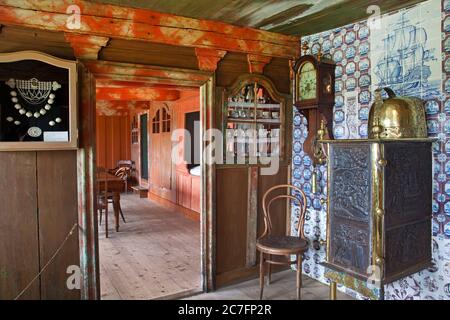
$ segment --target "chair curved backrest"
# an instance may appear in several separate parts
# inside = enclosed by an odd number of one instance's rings
[[[293,202],[298,201],[300,205],[300,213],[298,222],[299,238],[305,239],[304,229],[305,217],[307,202],[305,193],[299,188],[295,186],[288,184],[280,184],[282,185],[277,185],[267,190],[263,196],[262,200],[262,204],[264,216],[265,229],[263,233],[260,238],[261,238],[269,234],[270,236],[272,229],[272,223],[270,215],[270,208],[275,200],[284,199],[289,199]],[[287,189],[288,193],[286,194],[277,195],[272,198],[268,200],[269,195],[274,191],[280,189]]]
[[[115,173],[116,176],[124,180],[128,178],[129,177],[130,169],[131,168],[125,167],[120,167]]]

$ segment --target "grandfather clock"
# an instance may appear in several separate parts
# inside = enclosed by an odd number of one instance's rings
[[[320,50],[317,56],[309,55],[304,55],[294,64],[294,104],[303,115],[307,118],[309,134],[304,143],[304,151],[314,159],[312,147],[315,139],[315,134],[319,128],[322,121],[325,123],[328,133],[324,136],[327,138],[332,138],[333,109],[335,97],[335,68],[336,66],[334,62],[322,56]],[[308,49],[303,46],[303,50]]]

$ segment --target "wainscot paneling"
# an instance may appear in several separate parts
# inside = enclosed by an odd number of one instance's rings
[[[0,152],[0,173],[2,180],[0,188],[0,300],[15,299],[39,272],[39,252],[37,212],[36,152]],[[21,299],[40,299],[40,281],[38,278],[21,297]]]
[[[80,291],[76,287],[76,278],[70,276],[74,275],[79,265],[79,251],[78,226],[70,236],[69,233],[78,221],[77,180],[77,158],[76,151],[51,151],[49,152],[37,152],[38,207],[39,213],[39,249],[41,266],[45,265],[50,259],[67,237],[69,237],[58,254],[41,276],[41,299],[80,299]]]

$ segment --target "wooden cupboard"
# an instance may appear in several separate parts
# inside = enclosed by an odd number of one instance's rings
[[[256,276],[258,259],[256,252],[256,239],[263,231],[263,215],[260,203],[264,192],[274,185],[288,183],[290,174],[290,148],[292,113],[292,106],[289,96],[279,93],[271,80],[264,76],[251,74],[238,77],[235,83],[227,88],[218,88],[221,110],[216,123],[220,123],[224,138],[224,163],[216,166],[216,209],[217,225],[216,245],[217,285],[220,286],[246,278]],[[279,234],[285,234],[289,229],[290,214],[286,201],[274,204],[274,209],[277,214],[273,218],[274,230]],[[271,139],[270,132],[277,132],[280,140],[260,149],[262,143],[250,139],[247,133],[245,142],[239,141],[239,135],[230,134],[230,129],[245,132],[252,131],[260,137]],[[269,167],[262,161],[267,161],[272,156],[279,161],[278,169],[272,174],[263,171]],[[231,158],[235,163],[228,163]],[[252,143],[258,145],[252,147]]]

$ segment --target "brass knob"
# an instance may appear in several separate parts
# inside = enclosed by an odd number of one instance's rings
[[[376,265],[381,266],[383,263],[383,258],[378,256],[375,258],[375,261]]]
[[[382,208],[378,208],[375,213],[377,213],[375,214],[379,217],[382,217],[384,214],[384,210]]]
[[[322,205],[328,202],[329,201],[325,198],[321,198],[320,201],[320,202]]]
[[[387,160],[385,159],[379,159],[378,162],[379,165],[382,166],[386,166],[387,164]]]

